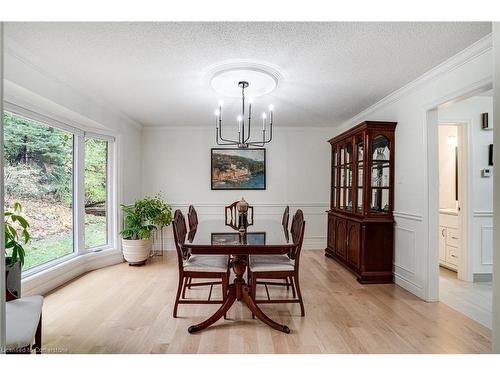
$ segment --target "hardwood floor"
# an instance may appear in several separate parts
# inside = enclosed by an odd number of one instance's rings
[[[250,312],[238,302],[230,311],[226,321],[222,320],[206,331],[192,335],[187,332],[188,326],[202,320],[217,309],[219,305],[180,305],[178,319],[171,318],[177,282],[176,254],[169,251],[164,257],[156,257],[144,267],[130,267],[125,263],[91,272],[46,295],[43,311],[43,340],[45,352],[94,353],[483,353],[491,351],[491,330],[442,303],[426,303],[396,285],[362,285],[356,282],[352,274],[332,260],[325,258],[322,251],[304,251],[301,260],[301,279],[307,317],[301,318],[299,305],[264,305],[263,309],[278,321],[289,326],[292,332],[288,335],[273,330],[257,320],[252,320]],[[188,291],[188,296],[208,295],[208,288],[201,287]],[[270,293],[286,294],[286,288],[270,287]],[[213,298],[220,297],[220,290],[214,288]],[[257,291],[264,296],[265,291],[263,286]]]
[[[492,288],[492,282],[467,282],[458,280],[456,272],[451,271],[445,268],[440,267],[439,297],[440,301],[454,309],[463,313],[467,316],[476,321],[491,329],[492,325],[492,299],[493,295]]]

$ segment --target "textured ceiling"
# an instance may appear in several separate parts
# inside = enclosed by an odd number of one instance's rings
[[[209,66],[229,59],[248,59],[266,62],[278,67],[284,78],[275,91],[259,99],[255,105],[273,103],[276,108],[276,126],[333,126],[338,125],[491,32],[491,23],[334,23],[8,23],[5,27],[6,36],[37,57],[40,68],[57,75],[66,83],[85,95],[103,99],[144,126],[213,126],[213,109],[219,98],[202,73]],[[236,103],[229,102],[228,114],[233,108],[236,117]]]

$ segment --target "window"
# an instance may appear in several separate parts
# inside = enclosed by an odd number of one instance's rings
[[[74,136],[69,132],[52,127],[40,122],[28,119],[6,112],[4,116],[5,188],[5,209],[11,208],[14,202],[19,202],[23,209],[23,214],[30,224],[31,241],[25,246],[26,256],[23,269],[28,269],[67,255],[73,253],[74,249],[73,232],[73,194]]]
[[[108,154],[108,141],[93,138],[85,138],[85,230],[84,235],[85,241],[85,248],[93,248],[102,246],[108,244],[107,205],[107,186]]]
[[[48,267],[69,257],[111,246],[113,241],[110,228],[114,228],[111,224],[112,200],[109,174],[112,158],[113,138],[96,134],[86,133],[78,129],[8,103],[4,113],[5,203],[6,209],[12,208],[15,201],[22,205],[22,214],[30,224],[31,241],[25,246],[26,254],[23,270],[31,274]]]

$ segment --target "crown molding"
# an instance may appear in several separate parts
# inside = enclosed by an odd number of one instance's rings
[[[82,98],[82,101],[91,103],[102,111],[110,113],[117,117],[118,119],[122,119],[135,128],[139,130],[143,128],[142,124],[117,108],[101,97],[94,94],[90,96],[69,84],[67,77],[61,72],[54,73],[42,67],[35,62],[36,56],[27,50],[11,38],[4,35],[4,55],[8,55],[16,60],[20,63],[35,71],[47,79],[56,83],[62,86],[66,89],[70,91],[75,95]],[[84,114],[79,114],[84,116]]]
[[[365,120],[370,114],[378,109],[396,102],[411,92],[417,89],[436,78],[444,74],[449,73],[476,58],[486,53],[492,49],[492,34],[490,33],[484,37],[448,59],[399,89],[393,92],[348,120],[342,123],[339,128],[339,132],[352,125]]]

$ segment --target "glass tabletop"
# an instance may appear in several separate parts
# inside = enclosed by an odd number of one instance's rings
[[[291,235],[288,230],[284,229],[281,222],[275,220],[261,219],[256,217],[253,225],[248,226],[245,233],[239,232],[237,229],[225,224],[224,219],[216,220],[208,220],[200,221],[195,230],[189,232],[184,246],[190,248],[193,253],[223,253],[227,252],[236,253],[284,253],[294,246]]]

